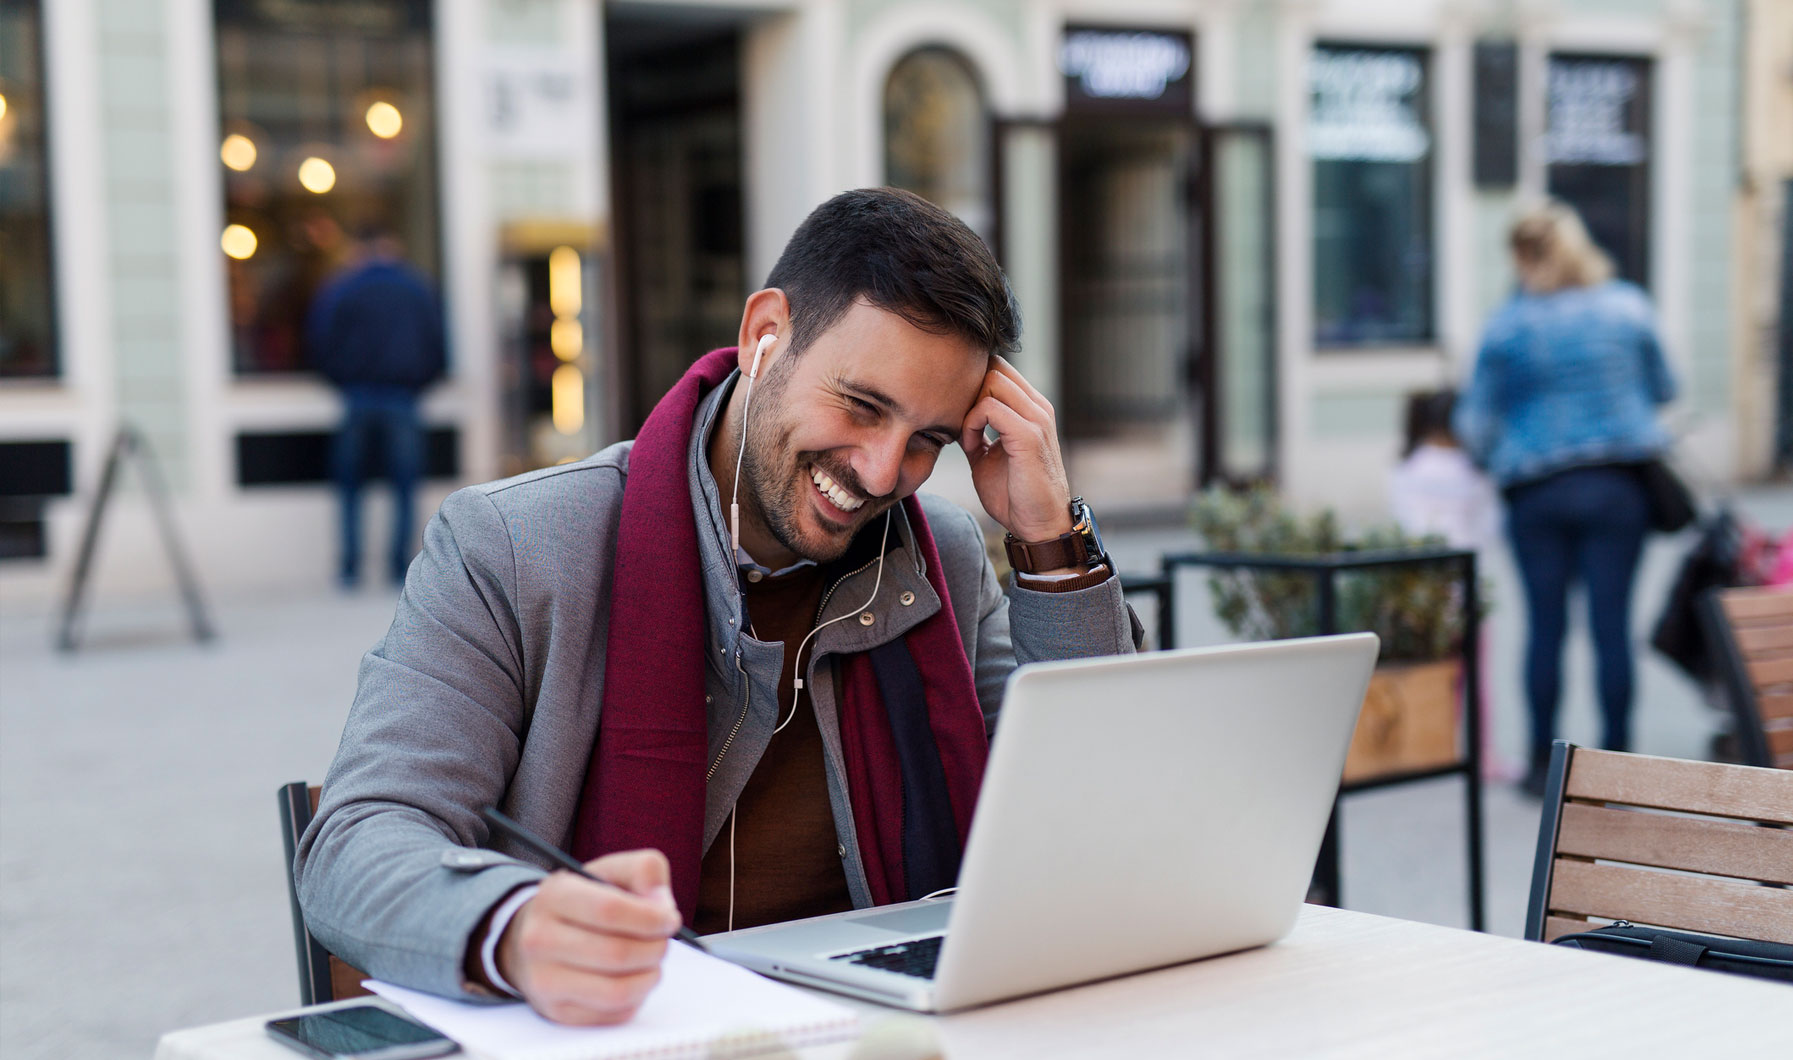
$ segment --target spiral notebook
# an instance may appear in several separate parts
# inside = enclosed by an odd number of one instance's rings
[[[859,1017],[855,1011],[830,1000],[764,978],[745,969],[677,943],[668,948],[662,980],[632,1020],[622,1026],[585,1028],[550,1023],[524,1004],[482,1005],[447,999],[374,980],[365,981],[369,989],[460,1044],[467,1052],[494,1060],[601,1060],[746,1057],[764,1052],[846,1040],[859,1034]]]

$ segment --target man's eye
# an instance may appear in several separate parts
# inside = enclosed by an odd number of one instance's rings
[[[869,402],[847,394],[847,399],[856,411],[868,414],[874,414],[878,411],[877,407]]]

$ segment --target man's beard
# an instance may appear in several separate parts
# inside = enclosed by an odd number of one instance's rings
[[[889,504],[878,502],[864,491],[854,471],[820,452],[798,452],[787,456],[792,429],[778,415],[783,412],[784,381],[775,374],[767,379],[759,395],[769,407],[755,417],[750,410],[737,500],[749,517],[755,517],[781,546],[793,554],[820,563],[832,562],[845,553],[860,525]],[[800,531],[799,510],[814,486],[807,468],[812,466],[820,469],[854,495],[867,500],[855,517],[854,531],[815,545],[806,542]]]

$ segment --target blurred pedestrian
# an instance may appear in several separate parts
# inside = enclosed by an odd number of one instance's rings
[[[414,549],[414,491],[423,471],[425,442],[417,405],[422,390],[444,373],[445,355],[441,307],[427,277],[404,260],[402,245],[389,229],[369,228],[360,233],[352,260],[320,288],[307,317],[307,342],[313,365],[342,392],[345,415],[330,452],[331,475],[340,499],[339,583],[346,588],[356,585],[360,574],[360,497],[370,443],[376,441],[393,491],[393,520],[387,572],[393,584],[402,584]]]
[[[1492,543],[1498,530],[1498,501],[1491,483],[1461,446],[1451,424],[1457,395],[1450,389],[1415,392],[1408,397],[1404,454],[1390,476],[1390,504],[1396,521],[1407,537],[1441,536],[1453,548],[1478,550]]]
[[[1479,552],[1493,543],[1498,535],[1498,501],[1492,484],[1462,448],[1451,426],[1456,394],[1448,389],[1410,393],[1407,404],[1403,458],[1390,473],[1389,496],[1392,513],[1403,534],[1411,538],[1442,537],[1449,547]],[[1506,780],[1515,775],[1497,755],[1491,731],[1493,703],[1490,668],[1483,664],[1478,671],[1483,780]],[[1482,660],[1489,659],[1490,626],[1482,622],[1476,647]]]
[[[1507,504],[1509,536],[1527,599],[1529,628],[1523,680],[1531,716],[1530,766],[1522,786],[1532,794],[1542,794],[1561,692],[1561,665],[1569,587],[1578,580],[1585,586],[1597,666],[1597,693],[1605,748],[1630,749],[1634,667],[1629,621],[1631,592],[1650,519],[1648,497],[1637,467],[1662,455],[1670,443],[1654,411],[1674,396],[1674,382],[1664,358],[1650,301],[1638,287],[1612,278],[1612,262],[1591,240],[1575,211],[1554,201],[1526,212],[1514,223],[1509,236],[1520,288],[1486,326],[1472,379],[1453,416],[1459,438],[1500,487]]]

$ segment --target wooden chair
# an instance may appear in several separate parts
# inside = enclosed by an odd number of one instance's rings
[[[1524,937],[1545,942],[1567,933],[1592,930],[1605,921],[1626,920],[1640,925],[1793,944],[1793,773],[1754,767],[1680,760],[1586,749],[1558,740],[1553,746]]]
[[[310,932],[305,923],[297,895],[294,866],[299,840],[316,812],[320,789],[300,781],[284,785],[277,791],[285,854],[286,874],[298,965],[301,1003],[305,1006],[371,994],[361,984],[366,974],[329,953]]]
[[[1750,588],[1712,591],[1702,599],[1701,618],[1707,641],[1733,712],[1738,752],[1748,765],[1793,769],[1793,590]]]

